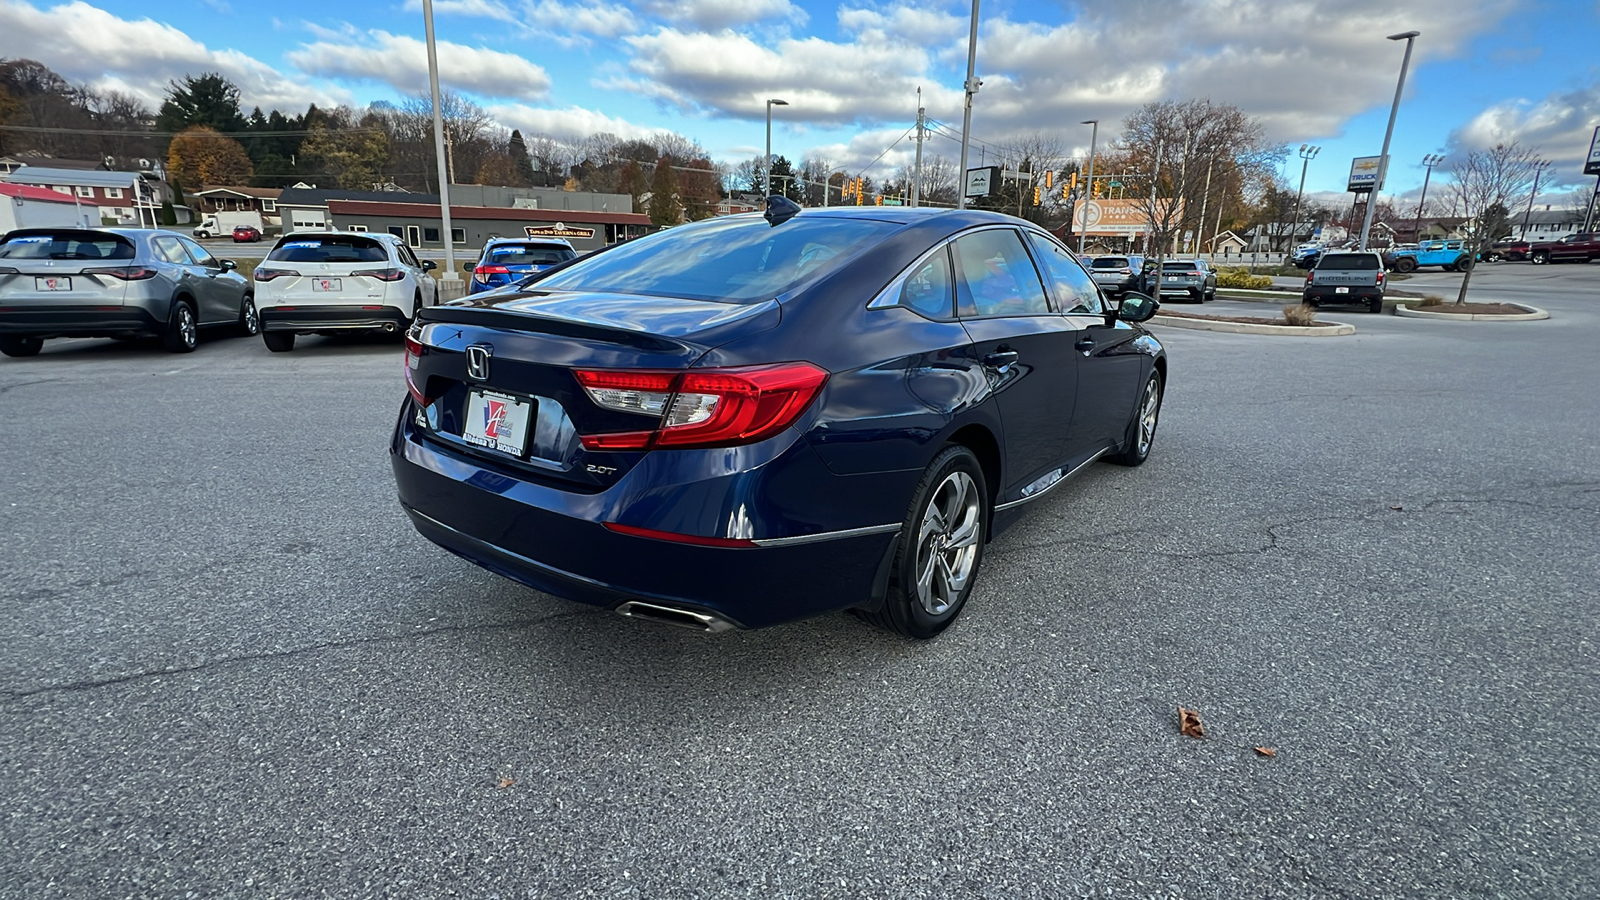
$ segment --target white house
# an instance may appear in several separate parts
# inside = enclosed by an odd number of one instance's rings
[[[1580,230],[1586,210],[1582,208],[1554,209],[1547,205],[1543,208],[1517,215],[1514,211],[1509,218],[1513,238],[1535,242],[1556,241]]]
[[[0,234],[22,228],[51,227],[97,227],[101,224],[98,207],[81,203],[76,198],[64,195],[59,192],[32,186],[0,183]]]
[[[95,210],[100,223],[141,227],[156,227],[162,201],[170,199],[169,188],[165,183],[136,172],[120,171],[80,170],[26,165],[0,177],[0,181],[49,189]]]

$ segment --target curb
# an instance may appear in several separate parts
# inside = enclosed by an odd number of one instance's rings
[[[1353,324],[1332,322],[1327,326],[1289,326],[1267,325],[1164,316],[1158,315],[1149,320],[1150,324],[1164,325],[1172,327],[1240,334],[1255,334],[1283,336],[1318,337],[1344,336],[1353,334],[1357,331]]]
[[[1441,320],[1464,321],[1525,321],[1549,319],[1551,315],[1545,310],[1520,303],[1496,301],[1530,311],[1525,314],[1496,315],[1476,314],[1460,314],[1428,312],[1410,308],[1404,305],[1397,305],[1394,311],[1396,316]]]

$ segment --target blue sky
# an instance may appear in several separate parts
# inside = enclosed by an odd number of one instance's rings
[[[1422,155],[1518,138],[1552,158],[1556,194],[1594,182],[1578,174],[1591,132],[1600,122],[1600,58],[1591,47],[1600,30],[1600,0],[1457,0],[1447,5],[1376,0],[1132,0],[1055,3],[991,0],[982,9],[974,135],[999,146],[1033,132],[1061,135],[1072,153],[1087,151],[1086,117],[1102,120],[1101,141],[1114,138],[1121,118],[1146,100],[1200,97],[1237,105],[1292,149],[1306,142],[1325,148],[1309,169],[1307,193],[1339,194],[1351,157],[1377,154],[1403,52],[1385,33],[1421,30],[1396,133],[1389,189],[1404,197],[1420,187]],[[857,169],[887,150],[874,175],[906,162],[911,144],[893,144],[915,118],[916,86],[923,86],[929,113],[958,132],[969,4],[801,0],[591,0],[434,0],[444,81],[491,110],[502,125],[569,139],[601,129],[632,137],[667,128],[700,141],[720,160],[733,162],[761,152],[766,96],[791,100],[775,117],[774,150],[795,159],[811,153]],[[358,104],[399,97],[425,87],[420,0],[371,0],[338,4],[300,0],[0,0],[0,55],[34,57],[74,80],[128,91],[156,103],[168,78],[217,69],[240,83],[247,103],[299,111],[309,102]],[[928,149],[955,158],[958,145],[941,137]],[[1292,155],[1284,170],[1292,186],[1299,178],[1299,160]]]

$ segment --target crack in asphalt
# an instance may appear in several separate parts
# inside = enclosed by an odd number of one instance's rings
[[[375,644],[403,642],[441,634],[520,629],[587,614],[588,610],[573,610],[536,618],[504,623],[473,625],[449,625],[403,634],[390,634],[350,640],[316,644],[279,651],[220,657],[192,665],[169,667],[81,681],[46,685],[32,689],[19,691],[0,691],[0,706],[46,694],[82,692],[164,676],[188,674],[232,664],[290,659],[330,650],[350,649]]]
[[[2,395],[16,389],[31,386],[56,382],[63,380],[58,378],[49,378],[47,379],[39,379],[31,381],[27,381],[6,385],[0,385],[0,395]]]

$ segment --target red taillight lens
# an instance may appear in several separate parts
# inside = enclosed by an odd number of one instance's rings
[[[429,403],[429,399],[420,388],[415,377],[415,373],[420,363],[420,358],[425,351],[424,345],[415,337],[408,333],[405,339],[405,363],[404,372],[408,390],[413,400],[420,406],[425,406]]]
[[[804,361],[761,366],[698,370],[684,372],[585,370],[574,373],[593,401],[604,408],[659,416],[655,430],[581,436],[586,449],[640,449],[655,446],[684,448],[740,445],[764,440],[792,424],[817,395],[829,376],[825,370]]]
[[[1385,282],[1386,273],[1380,269],[1377,273],[1377,284],[1381,285]]]
[[[632,536],[692,545],[723,548],[750,549],[757,546],[753,540],[715,537],[706,537],[654,530],[624,525],[612,522],[605,522],[604,527],[612,532]]]
[[[267,282],[280,277],[299,277],[300,273],[293,270],[289,270],[265,268],[257,268],[254,273],[255,280],[259,282]]]
[[[1120,270],[1120,274],[1129,275],[1133,274],[1132,268],[1124,268]]]
[[[507,267],[496,265],[479,265],[474,270],[474,278],[481,284],[485,284],[489,283],[489,276],[494,275],[509,275],[510,271]]]
[[[156,269],[138,266],[127,266],[123,267],[111,267],[87,268],[83,270],[83,274],[107,275],[125,281],[147,280],[154,277],[158,274]]]
[[[354,271],[351,273],[352,277],[362,276],[371,277],[384,282],[396,282],[402,280],[405,275],[404,270],[396,268],[385,268]]]

